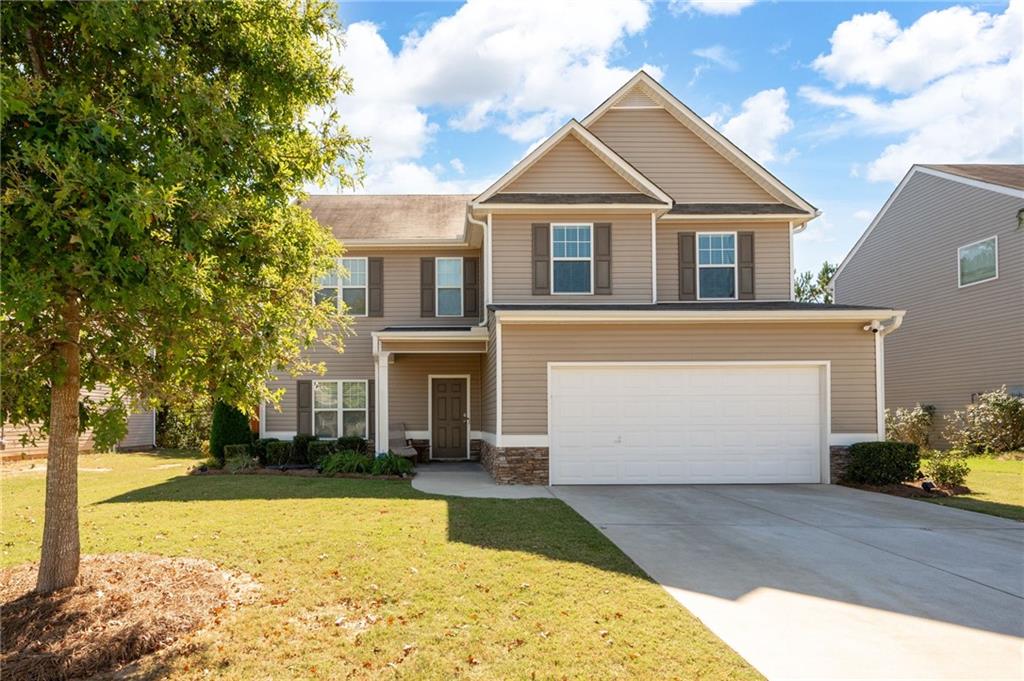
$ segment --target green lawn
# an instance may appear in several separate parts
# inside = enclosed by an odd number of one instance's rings
[[[971,471],[965,484],[973,491],[968,495],[924,500],[933,503],[1024,521],[1024,460],[1006,460],[989,457],[970,457],[968,461]]]
[[[80,491],[82,542],[85,553],[135,551],[202,557],[251,574],[264,586],[259,601],[234,612],[222,612],[210,630],[192,637],[193,650],[170,660],[168,667],[147,671],[161,678],[479,678],[569,678],[748,679],[760,676],[653,582],[594,528],[558,500],[481,500],[429,496],[413,490],[407,482],[256,476],[184,476],[193,459],[165,455],[99,455],[82,457]],[[3,566],[36,560],[43,524],[43,474],[6,471],[3,481]]]

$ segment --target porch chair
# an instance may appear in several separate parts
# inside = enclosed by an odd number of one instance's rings
[[[389,437],[388,442],[389,450],[396,455],[401,457],[415,460],[418,455],[418,451],[411,445],[411,440],[405,437],[405,424],[390,425],[389,429]]]

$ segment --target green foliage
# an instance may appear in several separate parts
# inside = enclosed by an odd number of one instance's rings
[[[845,481],[862,484],[881,485],[896,484],[916,478],[920,465],[919,449],[916,444],[890,441],[854,443],[850,448],[850,460],[844,476]]]
[[[831,281],[838,267],[830,262],[825,261],[816,275],[809,271],[797,274],[794,280],[794,292],[796,300],[803,302],[816,302],[828,304],[833,303],[833,294],[830,288]]]
[[[954,448],[973,453],[981,452],[994,453],[1007,452],[1024,448],[1024,398],[1009,394],[1005,385],[1000,388],[980,395],[974,403],[969,405],[963,410],[957,410],[945,416],[944,437]]]
[[[239,444],[248,445],[253,439],[248,417],[236,408],[219,400],[214,406],[213,411],[210,435],[210,454],[221,461],[225,460],[225,446]]]
[[[924,472],[938,487],[949,488],[963,485],[970,472],[970,467],[963,453],[955,450],[947,451],[933,451],[928,454],[928,458],[923,461]]]
[[[180,403],[159,410],[157,414],[157,446],[165,448],[209,451],[208,443],[212,421],[212,404],[208,395],[197,395],[191,403]]]
[[[316,436],[312,435],[298,435],[293,438],[293,446],[291,463],[303,465],[302,464],[311,464],[308,453],[308,446],[312,443],[317,442]]]
[[[362,474],[371,473],[372,465],[371,459],[366,455],[352,450],[342,450],[330,454],[321,462],[321,473],[326,474],[344,473],[349,474]]]
[[[368,443],[366,439],[362,437],[353,435],[354,436],[343,436],[337,439],[337,450],[350,450],[362,453],[367,453]]]
[[[0,303],[0,379],[5,389],[0,418],[8,424],[46,423],[51,385],[70,380],[85,392],[106,385],[110,395],[87,404],[82,428],[93,427],[100,447],[111,443],[125,417],[125,404],[140,396],[152,404],[186,405],[212,390],[215,398],[252,409],[258,401],[280,399],[265,386],[273,370],[315,370],[299,353],[315,340],[339,349],[349,321],[334,306],[313,304],[313,284],[341,252],[336,240],[296,200],[304,186],[332,177],[348,188],[361,176],[365,143],[351,136],[334,111],[337,94],[351,92],[350,80],[331,58],[340,43],[334,2],[282,2],[149,0],[145,2],[0,2],[0,77],[3,154],[0,160],[3,293]],[[82,357],[79,376],[70,375],[58,348],[71,348]]]
[[[397,475],[404,476],[412,472],[413,468],[412,462],[405,458],[398,456],[389,451],[386,455],[380,456],[373,459],[371,471],[373,475]]]
[[[278,466],[287,464],[291,460],[293,448],[292,441],[276,441],[267,442],[265,450],[265,464]]]
[[[224,469],[230,473],[234,474],[253,471],[259,467],[259,461],[251,454],[248,445],[233,444],[224,446],[225,458]]]
[[[275,438],[261,438],[254,441],[251,447],[253,454],[257,457],[261,464],[265,465],[268,463],[267,454],[267,447],[269,443],[279,441]]]
[[[899,407],[893,412],[888,409],[885,410],[885,420],[886,436],[888,440],[914,443],[921,449],[927,449],[935,410],[934,406],[923,406],[919,404],[911,409]]]
[[[306,458],[308,463],[313,466],[319,468],[324,460],[331,454],[337,451],[337,445],[335,441],[324,441],[318,440],[309,443],[307,447],[307,453]]]

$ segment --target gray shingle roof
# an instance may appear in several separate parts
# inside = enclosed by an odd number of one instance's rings
[[[1024,164],[922,164],[923,167],[945,172],[967,178],[1018,189],[1024,189]]]
[[[336,237],[343,240],[388,239],[416,239],[431,240],[460,238],[465,232],[467,204],[473,195],[312,195],[302,203],[320,223],[331,229]]]

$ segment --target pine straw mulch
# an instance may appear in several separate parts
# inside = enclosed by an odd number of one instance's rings
[[[839,483],[845,486],[868,491],[877,492],[907,498],[936,498],[957,496],[972,493],[967,486],[957,486],[946,488],[935,487],[930,490],[924,489],[922,480],[886,485],[873,485],[844,482]]]
[[[5,681],[79,678],[110,670],[170,645],[178,638],[216,619],[220,612],[254,600],[260,587],[249,575],[225,571],[210,561],[135,553],[83,556],[78,585],[44,596],[33,593],[38,565],[30,564],[0,570],[0,607],[4,637],[0,663]]]

